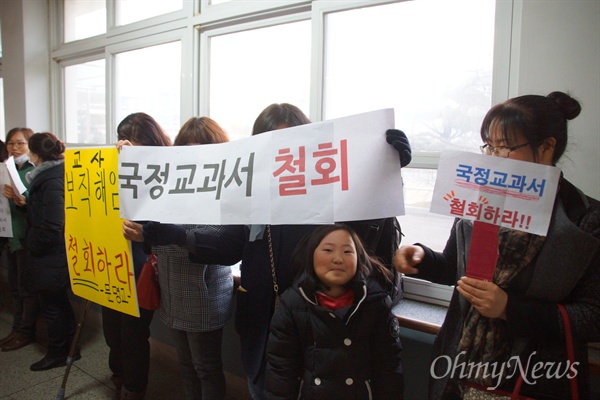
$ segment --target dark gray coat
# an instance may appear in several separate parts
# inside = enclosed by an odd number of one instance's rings
[[[577,376],[581,399],[589,398],[589,375],[586,343],[600,341],[600,202],[586,196],[565,179],[561,179],[559,192],[555,202],[550,228],[543,246],[537,258],[514,279],[506,290],[508,296],[506,328],[513,343],[513,354],[519,354],[527,359],[535,350],[536,355],[531,358],[531,363],[546,362],[562,363],[563,370],[567,360],[562,319],[557,307],[558,303],[564,304],[567,309],[575,338],[576,359],[579,363]],[[472,225],[456,221],[443,253],[437,253],[424,246],[426,254],[416,277],[452,286],[465,272],[472,229]],[[455,291],[445,320],[433,348],[432,361],[441,356],[455,357],[469,303]],[[532,385],[524,384],[520,394],[527,394],[538,399],[570,399],[568,379],[540,378]],[[439,400],[451,376],[444,374],[447,365],[437,361],[435,376],[444,378],[431,378],[429,398]],[[513,378],[500,388],[511,391],[515,383]]]
[[[42,163],[32,172],[34,176],[29,188],[29,197],[27,201],[27,226],[25,244],[27,252],[27,264],[26,274],[27,283],[34,291],[56,291],[64,289],[69,286],[69,276],[64,235],[65,212],[64,207],[64,163],[60,161]]]

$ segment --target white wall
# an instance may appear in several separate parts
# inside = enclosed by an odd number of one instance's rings
[[[511,72],[510,97],[525,94],[536,94],[545,95],[557,90],[568,93],[580,101],[582,108],[581,114],[569,123],[569,142],[561,163],[565,176],[587,194],[600,200],[600,0],[516,0],[515,5],[515,20],[513,28],[513,48],[511,52]]]
[[[48,6],[47,1],[40,0],[30,1],[0,0],[0,19],[2,30],[3,63],[2,74],[4,82],[5,125],[8,130],[14,127],[29,127],[35,131],[51,131],[49,38],[48,19]]]

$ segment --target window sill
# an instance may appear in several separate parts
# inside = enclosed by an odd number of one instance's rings
[[[437,335],[444,320],[447,311],[447,307],[439,305],[431,304],[404,298],[397,305],[393,307],[393,313],[398,319],[400,326],[406,328],[431,334]]]

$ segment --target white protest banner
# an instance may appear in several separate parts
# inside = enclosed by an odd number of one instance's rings
[[[12,225],[12,221],[10,208],[9,201],[7,198],[0,194],[0,237],[13,237]],[[5,163],[0,163],[0,190],[3,190],[3,186],[6,184],[12,184],[8,168]]]
[[[164,147],[123,147],[119,156],[119,193],[121,217],[133,220],[152,220],[167,223],[187,224],[192,223],[221,224],[305,224],[380,218],[405,214],[398,153],[385,141],[385,131],[394,126],[393,109],[386,109],[328,121],[279,130],[232,142],[211,145]]]
[[[549,226],[560,175],[560,168],[535,163],[463,152],[448,152],[441,155],[430,212],[488,223],[545,236]]]

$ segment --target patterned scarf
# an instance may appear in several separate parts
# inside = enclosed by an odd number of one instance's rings
[[[461,339],[458,346],[457,354],[465,350],[464,359],[466,363],[481,363],[490,367],[497,363],[495,374],[499,372],[500,364],[510,358],[511,346],[506,330],[506,321],[497,318],[492,319],[482,316],[472,305],[466,317]],[[504,228],[499,230],[499,255],[492,281],[502,289],[506,289],[514,278],[527,266],[532,262],[539,252],[545,240],[545,237]],[[487,377],[484,368],[473,368],[474,375],[466,377],[470,381],[485,386],[495,386],[499,378],[491,376],[492,371],[488,368]]]

